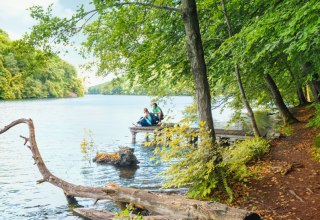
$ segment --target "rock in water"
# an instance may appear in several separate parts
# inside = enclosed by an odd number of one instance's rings
[[[121,167],[136,167],[139,162],[134,154],[134,150],[133,148],[125,147],[120,147],[118,152],[114,153],[97,153],[97,154],[93,160],[95,162],[103,164],[109,164]]]

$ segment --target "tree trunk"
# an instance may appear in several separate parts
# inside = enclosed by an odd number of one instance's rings
[[[261,135],[258,128],[253,111],[247,98],[246,95],[241,78],[240,70],[237,63],[235,63],[235,72],[239,89],[241,96],[242,101],[244,105],[247,110],[249,118],[250,118],[253,131],[256,136],[260,137]],[[232,28],[228,14],[226,9],[224,0],[221,0],[221,4],[226,22],[227,26],[228,33],[229,37],[232,37]]]
[[[304,106],[308,104],[308,102],[303,92],[303,90],[300,86],[297,90],[297,95],[299,102],[299,106]]]
[[[320,82],[317,80],[312,80],[310,84],[310,86],[314,99],[315,102],[319,102],[320,100],[320,96],[319,98],[320,92]]]
[[[256,136],[260,137],[261,135],[258,128],[253,111],[249,103],[244,90],[243,85],[240,74],[240,71],[237,64],[235,64],[235,69],[238,85],[240,91],[241,97],[245,107],[246,107],[248,114],[249,118],[250,118],[253,131]]]
[[[112,200],[115,202],[132,204],[135,207],[142,209],[147,210],[150,215],[154,215],[152,219],[161,219],[160,216],[162,216],[166,219],[208,219],[231,220],[259,220],[260,218],[258,214],[227,206],[221,203],[206,201],[201,201],[190,199],[186,199],[185,197],[174,195],[168,195],[153,193],[149,191],[123,187],[112,183],[108,184],[103,187],[89,187],[73,184],[63,180],[53,175],[47,168],[41,156],[36,142],[33,121],[30,119],[19,119],[6,126],[0,130],[0,135],[16,125],[23,123],[27,124],[29,128],[29,136],[28,138],[20,136],[25,140],[25,144],[29,143],[29,148],[32,152],[32,156],[43,178],[37,182],[39,183],[48,182],[62,189],[67,197],[78,197],[93,198],[97,200]],[[112,219],[113,215],[109,212],[105,212],[90,210],[82,210],[76,209],[75,212],[87,217],[94,219]]]
[[[214,143],[216,139],[214,129],[211,107],[211,98],[209,85],[207,77],[207,72],[206,65],[204,57],[204,52],[201,37],[198,19],[196,4],[195,0],[182,0],[182,16],[185,28],[186,36],[187,40],[188,54],[191,65],[195,86],[196,97],[197,103],[197,108],[199,116],[199,121],[204,121],[210,130],[210,133],[212,137],[212,142]]]
[[[286,123],[291,123],[298,122],[298,121],[291,113],[285,104],[279,90],[271,76],[268,73],[265,77],[265,79],[269,87],[273,98],[276,105],[279,110],[281,116],[285,124]]]
[[[311,102],[310,91],[309,85],[308,84],[304,86],[303,90],[305,91],[307,102]]]
[[[297,79],[295,75],[287,61],[286,59],[284,63],[292,78],[292,79],[294,82],[296,86],[297,90],[297,95],[299,102],[299,106],[303,106],[308,104],[308,102],[304,95],[303,90],[301,87],[301,83]]]
[[[320,101],[319,93],[320,95],[320,83],[318,79],[319,78],[315,76],[317,75],[313,73],[312,70],[312,63],[310,62],[305,62],[302,66],[302,74],[305,76],[311,75],[313,80],[309,81],[309,85],[314,98],[315,103]]]

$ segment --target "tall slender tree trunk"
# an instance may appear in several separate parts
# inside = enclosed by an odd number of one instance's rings
[[[299,106],[303,106],[308,104],[308,102],[305,96],[302,88],[301,87],[301,82],[300,84],[296,77],[294,73],[288,63],[285,61],[284,63],[292,78],[292,79],[294,82],[296,86],[297,90],[297,95],[299,102]]]
[[[260,137],[261,135],[258,128],[253,111],[246,96],[243,86],[243,84],[242,82],[239,68],[237,64],[235,64],[235,69],[237,80],[238,86],[240,91],[241,97],[245,107],[246,107],[248,114],[249,118],[250,118],[253,131],[256,136]]]
[[[310,86],[314,99],[315,102],[320,102],[320,82],[317,80],[313,80],[310,82]]]
[[[268,73],[265,77],[265,79],[269,87],[273,98],[276,105],[279,110],[281,116],[284,122],[285,123],[289,123],[298,122],[298,121],[291,113],[285,104],[279,90],[271,76]]]
[[[308,84],[304,86],[303,90],[305,91],[307,102],[311,102],[310,91],[309,85]]]
[[[312,79],[309,83],[310,88],[315,102],[319,102],[320,100],[320,96],[319,98],[320,92],[320,83],[316,74],[312,73],[312,63],[310,62],[305,62],[302,66],[302,73],[304,76],[311,75],[312,75]]]
[[[256,122],[254,114],[246,95],[243,85],[241,77],[241,73],[239,67],[237,63],[235,63],[235,72],[239,89],[241,96],[242,101],[244,105],[247,110],[249,118],[250,118],[253,131],[255,135],[260,137],[261,136]],[[221,0],[221,4],[226,22],[227,26],[228,33],[229,37],[232,37],[232,28],[231,24],[230,19],[228,16],[228,14],[225,5],[225,1],[223,0]]]
[[[300,86],[298,89],[297,87],[297,94],[299,102],[299,105],[302,106],[307,105],[308,103],[308,102],[303,92],[303,90]]]
[[[191,65],[195,86],[196,97],[197,103],[197,108],[199,116],[199,120],[205,122],[209,129],[212,137],[212,141],[215,142],[216,140],[213,122],[212,116],[211,105],[211,98],[208,80],[207,77],[207,70],[205,61],[204,56],[204,52],[201,37],[198,18],[196,4],[195,0],[182,0],[182,16],[185,28],[186,36],[187,40],[188,54]]]

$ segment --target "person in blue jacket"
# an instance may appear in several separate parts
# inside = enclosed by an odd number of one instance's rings
[[[152,126],[152,118],[147,108],[144,108],[144,117],[141,117],[139,121],[136,123],[142,126]]]

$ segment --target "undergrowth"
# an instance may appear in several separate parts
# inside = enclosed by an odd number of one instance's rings
[[[315,139],[313,145],[313,147],[311,151],[312,155],[314,159],[320,162],[320,134],[318,134]]]
[[[294,130],[292,126],[293,125],[287,124],[283,125],[280,125],[276,126],[276,129],[274,129],[282,135],[285,136],[289,136],[293,135]]]
[[[227,148],[223,152],[223,160],[222,164],[226,169],[228,175],[233,181],[237,181],[246,182],[248,177],[252,175],[253,173],[247,169],[247,166],[250,162],[258,160],[269,151],[270,147],[266,140],[258,137],[252,138],[247,138],[243,141],[238,141],[233,145]]]
[[[224,148],[216,144],[213,144],[207,128],[204,123],[200,122],[199,129],[190,128],[190,124],[186,123],[182,123],[178,126],[164,128],[158,133],[153,141],[148,143],[148,145],[156,145],[155,152],[163,161],[170,162],[170,166],[166,171],[162,173],[167,179],[163,187],[188,187],[188,191],[187,195],[192,198],[203,199],[212,199],[213,194],[227,195],[230,202],[233,198],[233,194],[229,184],[235,181],[246,182],[246,178],[252,174],[247,169],[246,165],[252,161],[261,158],[269,149],[269,144],[264,140],[260,138],[250,138],[237,142],[231,147]]]
[[[313,104],[308,108],[314,108],[315,110],[315,112],[312,118],[308,121],[307,126],[308,127],[314,127],[312,126],[320,128],[320,104]]]
[[[320,104],[314,104],[309,107],[313,107],[315,110],[314,116],[311,118],[307,124],[308,127],[315,127],[320,128]],[[318,134],[315,139],[313,143],[313,147],[311,151],[313,157],[320,162],[320,134]]]

